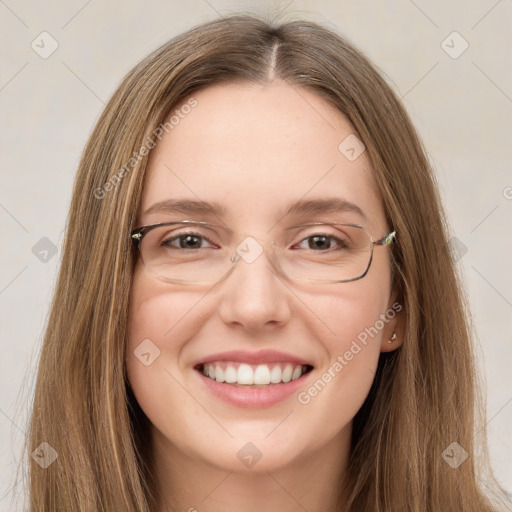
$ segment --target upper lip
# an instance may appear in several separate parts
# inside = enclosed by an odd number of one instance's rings
[[[245,351],[239,350],[216,353],[205,357],[195,362],[193,366],[220,361],[229,361],[253,364],[262,364],[282,362],[313,366],[310,362],[302,358],[283,352],[278,351],[271,349],[264,349],[266,350],[254,351]]]

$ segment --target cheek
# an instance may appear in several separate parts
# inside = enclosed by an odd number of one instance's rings
[[[192,315],[198,316],[196,312],[201,308],[195,308],[202,295],[185,290],[170,293],[169,287],[165,283],[161,283],[147,277],[142,271],[137,270],[133,280],[130,300],[128,330],[127,362],[131,360],[130,354],[145,340],[150,339],[161,351],[162,356],[170,352],[178,354],[185,340],[190,337],[194,323],[189,321]]]
[[[370,279],[366,282],[360,280],[357,286],[348,284],[343,292],[323,299],[318,305],[321,312],[321,319],[329,328],[331,332],[322,337],[321,341],[324,354],[321,367],[315,370],[316,375],[299,395],[298,400],[312,420],[328,435],[334,436],[337,432],[351,421],[364,402],[372,384],[377,366],[385,327],[392,317],[386,315],[389,295],[387,287]]]
[[[314,307],[319,313],[320,320],[329,328],[329,335],[323,336],[322,343],[331,360],[348,351],[352,351],[353,355],[359,355],[363,359],[368,352],[379,352],[381,340],[387,324],[393,317],[386,317],[389,299],[389,287],[384,283],[368,279],[364,279],[351,283],[344,283],[340,285],[346,288],[334,290],[330,295],[323,295],[321,299],[310,297],[311,304],[318,304]],[[356,346],[361,346],[360,352]],[[348,359],[352,357],[348,354]]]
[[[129,310],[128,335],[125,357],[128,379],[138,403],[149,418],[162,416],[162,420],[166,422],[166,417],[181,398],[180,388],[173,376],[180,372],[180,355],[187,340],[194,336],[196,323],[188,321],[198,299],[197,296],[185,291],[178,294],[170,293],[168,288],[149,279],[141,273],[136,272],[133,280]]]

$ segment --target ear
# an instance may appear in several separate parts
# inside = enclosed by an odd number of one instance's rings
[[[386,311],[385,316],[388,320],[383,330],[383,335],[381,343],[381,352],[390,352],[395,350],[402,345],[405,335],[405,316],[404,305],[396,299],[397,295],[395,291],[391,295],[387,310]]]

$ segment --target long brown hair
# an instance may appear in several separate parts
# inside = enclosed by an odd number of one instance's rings
[[[158,129],[174,107],[200,88],[227,81],[268,83],[275,77],[316,92],[346,115],[363,141],[384,203],[388,223],[401,235],[392,248],[396,292],[405,313],[405,340],[400,349],[381,358],[372,391],[354,420],[353,439],[345,483],[348,499],[342,510],[353,512],[491,511],[492,505],[481,489],[475,449],[475,373],[466,303],[447,244],[448,231],[433,174],[420,141],[398,98],[367,59],[352,45],[338,35],[314,22],[294,21],[277,25],[252,16],[237,15],[200,25],[165,44],[142,61],[126,76],[103,112],[84,149],[74,186],[61,266],[41,354],[27,446],[28,455],[45,441],[58,453],[57,459],[45,469],[29,457],[29,491],[31,511],[150,511],[155,501],[155,488],[150,476],[151,459],[144,442],[149,423],[128,387],[124,362],[128,305],[135,255],[129,239],[140,200],[148,155]],[[469,454],[467,460],[455,469],[441,455],[455,441]]]

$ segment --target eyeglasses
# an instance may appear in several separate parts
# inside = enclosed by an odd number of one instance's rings
[[[162,281],[179,284],[213,284],[225,278],[240,260],[250,264],[257,260],[264,251],[263,246],[250,235],[238,243],[233,240],[233,232],[229,227],[205,222],[184,220],[176,222],[167,222],[143,226],[131,232],[131,239],[138,248],[145,269]],[[374,246],[388,246],[396,240],[396,231],[391,232],[376,241],[361,225],[317,222],[298,225],[284,229],[277,239],[271,241],[272,249],[268,255],[274,269],[283,276],[295,281],[323,283],[341,283],[353,281],[363,278],[371,266]]]

